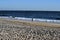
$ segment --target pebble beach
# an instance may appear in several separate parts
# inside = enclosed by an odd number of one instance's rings
[[[39,24],[39,26],[35,24],[35,26],[32,25],[34,24],[30,25],[32,24],[28,25],[22,22],[15,22],[8,20],[0,19],[0,40],[60,40],[60,27],[58,26],[59,27],[56,26],[55,28],[53,24],[52,27],[48,26],[43,26],[45,25],[41,26]],[[24,25],[23,26],[23,24],[24,24]]]

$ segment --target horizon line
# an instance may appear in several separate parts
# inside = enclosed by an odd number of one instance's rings
[[[57,11],[55,10],[0,10],[1,11]]]

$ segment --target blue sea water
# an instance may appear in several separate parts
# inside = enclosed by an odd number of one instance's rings
[[[53,19],[60,20],[60,12],[58,11],[0,11],[0,16],[8,16],[19,17],[23,17],[30,18],[34,18],[47,19]]]

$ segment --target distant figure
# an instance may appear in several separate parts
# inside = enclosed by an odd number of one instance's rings
[[[33,22],[33,17],[32,20]]]

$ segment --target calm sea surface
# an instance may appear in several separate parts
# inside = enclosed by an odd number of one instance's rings
[[[53,19],[60,20],[60,12],[54,11],[0,11],[0,16],[10,16],[17,17],[21,17],[32,18],[36,18],[49,19]]]

